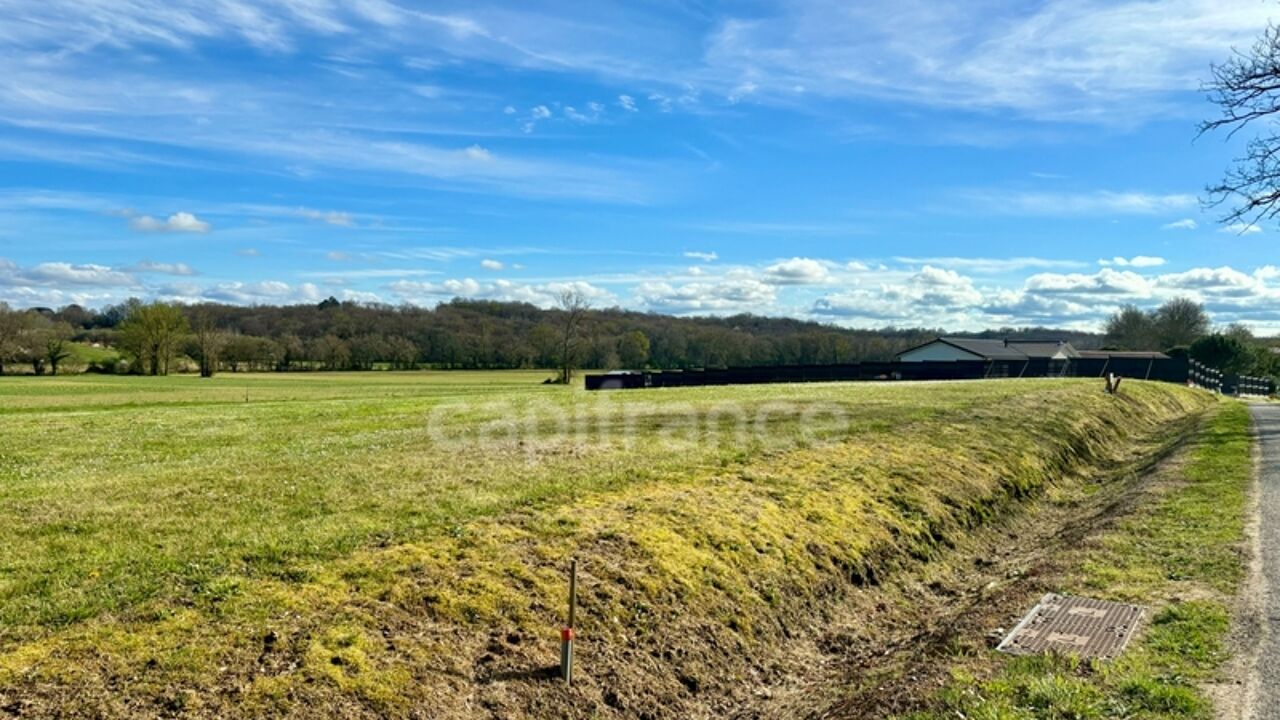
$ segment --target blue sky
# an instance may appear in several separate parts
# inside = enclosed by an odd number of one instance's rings
[[[1250,44],[1280,6],[1262,0],[869,2],[432,3],[383,0],[3,0],[0,28],[0,300],[15,305],[103,304],[131,297],[242,303],[315,302],[325,297],[429,306],[456,296],[549,303],[564,287],[579,287],[595,304],[680,314],[761,313],[865,327],[895,324],[967,329],[1036,323],[1091,329],[1123,302],[1148,307],[1179,294],[1203,300],[1217,322],[1244,321],[1262,332],[1280,332],[1280,264],[1273,225],[1223,227],[1199,199],[1241,147],[1221,136],[1196,138],[1195,125],[1214,111],[1199,90],[1211,64]]]

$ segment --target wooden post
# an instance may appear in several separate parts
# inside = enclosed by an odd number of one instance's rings
[[[566,684],[572,684],[573,651],[574,630],[576,619],[576,586],[577,560],[573,558],[571,562],[570,577],[568,625],[562,630],[561,639],[561,673]]]

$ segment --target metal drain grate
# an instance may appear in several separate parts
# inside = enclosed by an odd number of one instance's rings
[[[1052,652],[1074,655],[1083,658],[1113,659],[1122,652],[1138,627],[1145,610],[1139,606],[1050,593],[1046,595],[998,646],[999,651],[1017,655],[1028,655]]]

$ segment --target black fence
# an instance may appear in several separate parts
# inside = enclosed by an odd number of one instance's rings
[[[1221,392],[1238,392],[1238,388],[1246,388],[1250,394],[1269,395],[1275,391],[1274,383],[1264,378],[1224,378],[1223,374],[1186,358],[1145,358],[1114,356],[1065,360],[1040,359],[991,361],[868,362],[836,365],[817,365],[623,372],[585,376],[586,390],[602,390],[796,382],[902,380],[969,380],[999,378],[1102,377],[1110,373],[1124,377],[1195,385]]]

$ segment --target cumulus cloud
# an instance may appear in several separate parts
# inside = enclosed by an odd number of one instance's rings
[[[197,218],[194,214],[187,212],[176,212],[165,220],[160,220],[149,215],[142,215],[130,218],[130,228],[140,232],[169,233],[208,233],[212,228],[211,224]]]
[[[1162,229],[1169,230],[1194,230],[1199,227],[1197,221],[1193,219],[1188,218],[1179,220],[1162,225]]]
[[[144,260],[128,269],[134,272],[171,275],[180,276],[192,276],[197,274],[193,268],[185,263],[166,263]]]
[[[494,271],[502,271],[506,266],[500,261],[493,259],[486,259],[481,260],[480,264],[483,269]]]
[[[521,127],[525,133],[531,133],[539,122],[552,118],[552,111],[545,105],[533,106]]]
[[[1211,291],[1217,294],[1232,294],[1251,293],[1260,288],[1261,279],[1226,266],[1215,268],[1197,268],[1183,272],[1160,275],[1155,279],[1159,286],[1181,290],[1192,290]]]
[[[796,257],[769,265],[764,270],[767,281],[779,285],[799,285],[820,284],[828,280],[830,275],[827,265],[820,261],[809,258]]]
[[[713,251],[709,252],[693,251],[684,251],[684,257],[700,260],[707,262],[712,262],[718,260],[718,254]]]
[[[19,307],[42,306],[56,306],[72,303],[96,305],[117,301],[130,294],[137,294],[141,287],[137,279],[127,272],[96,264],[76,264],[61,262],[48,262],[25,267],[5,258],[0,258],[0,302],[7,302]]]
[[[1131,267],[1157,267],[1165,264],[1166,260],[1160,257],[1139,255],[1131,258],[1127,258],[1119,256],[1109,259],[1099,259],[1098,264],[1104,266]]]
[[[482,286],[478,281],[470,278],[450,279],[442,281],[421,281],[401,280],[391,283],[390,289],[406,299],[414,297],[474,297],[480,294]]]
[[[343,289],[339,294],[340,299],[344,301],[370,304],[381,303],[382,299],[378,294],[374,292]]]
[[[830,319],[871,322],[878,324],[936,325],[944,321],[961,323],[984,298],[971,279],[953,270],[926,265],[918,271],[904,275],[899,272],[879,272],[880,282],[874,286],[861,285],[827,294],[814,302],[810,310],[813,315]]]
[[[777,296],[776,288],[744,273],[732,273],[724,278],[714,281],[701,281],[679,284],[662,281],[650,281],[639,283],[634,289],[635,301],[647,310],[680,314],[739,312],[757,312],[773,303]]]
[[[129,273],[96,264],[74,264],[63,262],[47,262],[34,265],[24,271],[20,270],[15,274],[17,279],[41,285],[132,286],[137,285],[137,279]]]
[[[1150,296],[1152,288],[1151,283],[1147,278],[1133,271],[1117,271],[1109,268],[1105,268],[1094,274],[1072,273],[1065,274],[1049,273],[1035,274],[1026,279],[1024,286],[1027,290],[1042,295],[1081,296],[1101,295],[1146,297]]]
[[[609,291],[583,281],[555,281],[538,284],[523,283],[507,280],[497,280],[490,282],[481,282],[471,278],[430,281],[398,280],[387,286],[401,301],[425,305],[433,305],[452,298],[481,299],[508,302],[525,302],[541,307],[550,307],[555,305],[560,295],[567,291],[578,292],[594,305],[599,306],[613,304],[616,300]]]
[[[638,108],[633,97],[626,94],[620,94],[617,99],[617,105],[625,111],[630,112],[637,112]]]
[[[323,297],[318,287],[311,283],[302,283],[295,285],[280,281],[269,280],[249,283],[241,282],[221,283],[200,289],[198,298],[241,305],[307,303],[317,302]]]

